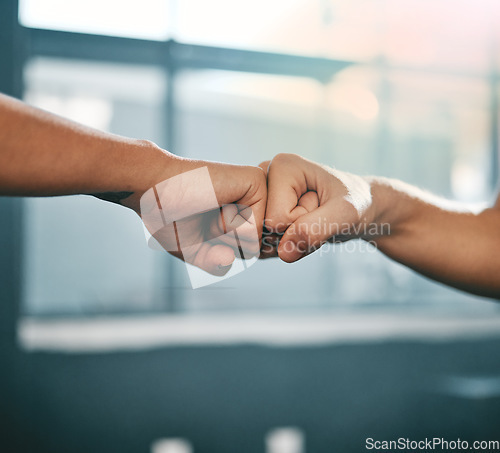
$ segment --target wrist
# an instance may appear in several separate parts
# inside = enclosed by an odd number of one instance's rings
[[[398,211],[395,206],[396,200],[394,195],[394,191],[388,179],[385,178],[369,176],[364,178],[370,187],[370,192],[372,197],[372,201],[367,213],[366,217],[369,223],[366,230],[372,233],[367,237],[363,239],[372,240],[390,235],[397,223],[393,214]]]
[[[412,199],[402,185],[405,184],[397,180],[381,177],[367,177],[366,179],[370,186],[372,196],[371,215],[372,222],[376,225],[381,234],[377,234],[379,238],[390,236],[394,236],[406,230],[411,223],[415,214],[415,206]]]
[[[123,180],[122,185],[128,185],[128,189],[136,193],[143,193],[158,183],[171,177],[181,172],[182,158],[171,153],[161,148],[154,143],[146,140],[136,140],[133,144],[126,170],[122,176]]]
[[[181,172],[181,158],[162,149],[152,142],[145,140],[131,140],[114,147],[107,155],[106,162],[97,173],[97,177],[106,182],[99,185],[106,189],[101,192],[93,194],[97,197],[109,201],[115,202],[139,212],[140,199],[143,193],[158,183],[171,177]]]

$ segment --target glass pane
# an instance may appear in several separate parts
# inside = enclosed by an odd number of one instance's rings
[[[24,312],[31,315],[68,314],[89,314],[132,311],[137,312],[165,309],[167,301],[164,296],[160,278],[166,271],[165,255],[150,250],[146,245],[141,220],[130,211],[88,196],[73,196],[56,198],[28,199],[26,205],[25,232],[25,271]],[[163,140],[163,100],[165,96],[165,79],[161,71],[154,68],[45,59],[36,59],[29,62],[25,69],[25,98],[29,103],[100,129],[120,134],[154,140],[160,144]]]
[[[20,0],[20,21],[24,26],[38,28],[128,37],[157,40],[166,39],[168,27],[168,0],[144,0],[140,2],[135,2],[115,0]]]

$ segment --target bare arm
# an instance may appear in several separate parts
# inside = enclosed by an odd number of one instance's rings
[[[49,196],[79,194],[87,194],[131,208],[140,215],[140,201],[143,194],[163,181],[198,168],[207,168],[210,177],[209,188],[215,192],[216,202],[221,206],[228,205],[250,207],[255,225],[251,230],[252,242],[247,247],[259,249],[259,243],[253,236],[261,236],[267,194],[265,176],[260,168],[186,159],[173,155],[148,141],[131,139],[95,130],[27,105],[14,99],[0,94],[0,195],[29,196]],[[215,239],[227,232],[229,218],[217,223],[215,215],[221,213],[212,206],[213,210],[176,226],[184,225],[182,233],[184,248],[179,251],[175,239],[172,247],[166,244],[171,237],[157,239],[161,244],[175,255],[218,276],[227,272],[235,257],[233,245],[219,243]],[[168,212],[174,210],[185,191],[181,184],[174,184],[162,206]],[[194,206],[198,206],[205,190],[196,179],[182,179],[193,187],[189,201]],[[231,216],[232,221],[239,219],[239,211]],[[250,219],[250,214],[245,210],[246,217]],[[213,229],[208,234],[208,227]]]
[[[463,290],[490,297],[500,298],[500,197],[493,207],[474,212],[456,206],[452,206],[417,189],[399,182],[375,178],[371,180],[373,199],[373,218],[378,223],[388,223],[391,227],[391,234],[374,239],[379,249],[393,259],[431,278]]]
[[[169,163],[169,155],[149,142],[131,139],[95,130],[27,105],[12,98],[0,94],[0,195],[46,196],[76,194],[103,194],[103,198],[122,198],[133,193],[147,190]],[[155,166],[151,167],[151,162],[155,162]]]
[[[327,240],[343,241],[356,238],[373,241],[380,250],[393,259],[433,279],[469,292],[500,299],[500,196],[493,207],[474,212],[454,203],[446,201],[399,181],[375,177],[365,178],[320,165],[296,155],[280,154],[271,161],[261,164],[268,172],[268,201],[266,215],[266,223],[271,231],[283,233],[277,252],[284,261],[293,262],[309,254]],[[268,247],[267,255],[272,255],[272,247]]]

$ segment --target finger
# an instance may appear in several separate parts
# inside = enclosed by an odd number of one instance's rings
[[[230,247],[219,244],[213,244],[210,242],[204,242],[182,250],[182,257],[184,261],[193,265],[213,275],[222,276],[226,274],[230,269],[235,258],[234,252]]]
[[[317,193],[314,191],[309,191],[302,195],[299,199],[297,203],[297,207],[294,208],[290,216],[290,220],[295,220],[293,219],[299,218],[310,212],[311,212],[319,207],[319,199]],[[282,228],[285,224],[287,228],[291,223],[291,222],[284,223],[278,225],[277,231],[281,233],[285,230]]]
[[[211,241],[214,243],[219,243],[231,247],[236,254],[240,257],[244,259],[249,259],[254,257],[258,255],[260,251],[260,245],[259,241],[249,241],[241,240],[234,235],[229,234],[227,235],[222,235]]]
[[[267,185],[266,176],[262,168],[255,166],[246,166],[232,165],[217,163],[209,163],[209,169],[211,178],[219,206],[227,204],[236,203],[252,208],[259,239],[261,238],[264,218],[267,200]]]
[[[240,213],[244,218],[248,219],[248,223],[253,225],[253,229],[248,226],[252,233],[243,232],[243,236],[247,238],[251,238],[255,229],[257,232],[257,240],[260,241],[262,237],[267,201],[267,182],[266,177],[261,168],[256,167],[252,167],[252,175],[248,176],[255,178],[248,192],[244,197],[237,201],[238,205],[242,205],[251,209],[249,210],[246,209]],[[253,171],[258,169],[258,172]]]
[[[230,246],[238,255],[245,259],[249,259],[259,255],[260,247],[260,243],[255,222],[255,218],[251,208],[236,204],[224,205],[215,219],[218,219],[210,224],[210,237],[213,242],[219,242]]]
[[[314,191],[309,191],[302,195],[298,202],[298,206],[302,206],[306,211],[307,212],[311,212],[319,207],[319,199],[317,193]]]
[[[271,231],[278,232],[283,232],[298,218],[306,214],[307,210],[303,206],[299,206],[299,199],[309,190],[308,183],[306,176],[306,160],[298,156],[285,154],[280,154],[271,161],[268,172],[268,195],[266,215],[266,225]]]
[[[253,214],[252,208],[234,204],[226,205],[221,208],[221,215],[219,218],[220,229],[226,233],[232,231],[238,231],[238,235],[241,239],[258,241],[258,237],[256,235],[256,226],[255,217]]]
[[[356,219],[357,214],[354,208],[350,205],[345,203],[339,198],[328,203],[299,218],[287,229],[280,242],[278,249],[279,257],[286,262],[294,262],[306,256],[316,250],[334,236],[340,232],[345,225],[351,225]]]

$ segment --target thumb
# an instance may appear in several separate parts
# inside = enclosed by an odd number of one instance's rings
[[[356,218],[356,212],[354,208],[345,202],[340,197],[296,219],[287,229],[281,239],[278,249],[278,255],[284,261],[290,263],[294,262],[308,255],[320,247],[331,238],[339,233],[348,225],[352,225]]]

